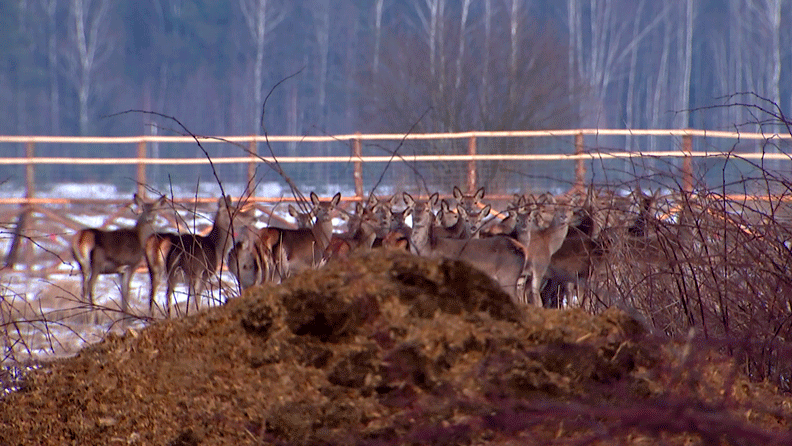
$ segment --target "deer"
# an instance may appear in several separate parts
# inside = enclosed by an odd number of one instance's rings
[[[620,247],[644,259],[656,257],[661,248],[656,247],[656,240],[649,234],[656,221],[654,214],[659,192],[646,196],[638,188],[628,196],[632,203],[626,204],[622,198],[621,204],[623,215],[612,213],[610,221],[618,226],[597,227],[596,214],[591,192],[587,196],[576,225],[571,227],[561,247],[553,254],[547,274],[547,284],[542,290],[543,301],[560,306],[562,299],[562,292],[566,294],[568,303],[572,301],[571,288],[576,287],[579,295],[589,273],[600,264],[608,253]],[[584,305],[583,297],[580,296],[579,305]]]
[[[164,275],[167,283],[165,309],[166,317],[171,318],[171,299],[178,281],[182,279],[188,288],[187,309],[192,298],[196,311],[200,311],[200,298],[206,283],[217,270],[231,246],[234,219],[240,215],[250,218],[248,211],[232,204],[230,196],[224,196],[218,199],[218,207],[213,219],[213,227],[207,236],[188,233],[177,234],[167,233],[152,234],[145,242],[145,257],[149,269],[151,284],[149,304],[149,313],[153,315],[154,302],[160,278]]]
[[[343,258],[354,252],[366,251],[372,249],[378,236],[377,230],[381,227],[380,220],[375,210],[356,202],[355,207],[355,214],[350,215],[349,230],[346,234],[333,234],[331,238],[330,244],[326,250],[326,258]]]
[[[379,221],[379,225],[377,229],[377,237],[372,247],[384,246],[401,249],[409,251],[409,236],[412,228],[406,223],[406,219],[410,216],[412,209],[408,204],[403,210],[397,211],[393,210],[400,198],[403,200],[403,194],[396,194],[386,201],[382,201],[375,198],[370,199],[371,207]]]
[[[312,224],[313,217],[311,212],[301,212],[296,208],[290,204],[288,206],[288,211],[289,215],[296,219],[296,223],[298,228],[310,228]]]
[[[480,209],[475,207],[472,211],[467,211],[463,205],[458,204],[452,209],[446,200],[442,200],[440,210],[437,217],[436,235],[440,237],[461,239],[463,240],[479,237],[480,224],[485,216],[489,215],[491,208],[489,204]]]
[[[531,294],[524,296],[524,303],[528,304],[530,299],[534,306],[542,307],[541,288],[542,283],[551,261],[552,256],[561,246],[566,238],[575,204],[574,200],[566,204],[556,203],[555,198],[549,194],[544,194],[538,201],[524,205],[518,212],[517,223],[515,229],[517,239],[526,247],[528,260],[526,272],[531,274],[531,288],[524,291]]]
[[[135,270],[140,263],[144,256],[144,241],[154,232],[153,223],[156,217],[156,212],[163,208],[166,201],[165,195],[152,202],[148,202],[135,193],[133,201],[139,212],[135,225],[131,228],[124,228],[113,230],[106,230],[94,228],[81,229],[75,235],[72,241],[72,253],[80,268],[82,279],[82,299],[87,299],[91,309],[95,309],[94,290],[95,283],[99,275],[106,274],[119,274],[121,278],[121,309],[125,314],[128,308],[130,288],[130,283]]]
[[[236,277],[241,289],[246,289],[267,282],[275,282],[275,272],[274,259],[271,250],[272,243],[266,242],[262,243],[253,238],[245,237],[241,240],[237,241],[235,245],[229,253],[228,260],[228,267],[230,272]]]
[[[341,193],[335,194],[330,201],[322,202],[313,191],[310,196],[313,207],[310,212],[315,221],[310,228],[287,229],[270,227],[262,228],[259,232],[256,242],[265,244],[272,252],[277,280],[283,280],[292,273],[317,267],[326,261],[326,252],[331,240],[333,232],[332,214],[341,200]]]
[[[457,203],[457,204],[462,206],[468,214],[474,214],[481,206],[481,201],[484,197],[485,193],[485,188],[483,187],[479,188],[474,194],[465,194],[456,186],[453,187],[453,196]]]
[[[410,238],[410,246],[414,254],[432,258],[444,258],[463,261],[487,274],[494,280],[517,302],[522,294],[520,280],[526,267],[527,253],[525,246],[515,239],[505,236],[496,236],[485,238],[462,240],[437,237],[433,223],[435,217],[432,211],[438,200],[437,193],[430,196],[428,200],[415,201],[409,194],[405,193],[404,200],[413,210],[413,226]]]

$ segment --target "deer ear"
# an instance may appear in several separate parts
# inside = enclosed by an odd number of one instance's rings
[[[456,186],[454,186],[453,190],[453,194],[454,198],[458,201],[462,199],[463,198],[463,194],[461,190]]]
[[[435,207],[436,206],[439,199],[439,194],[436,192],[430,196],[428,201],[431,207]]]
[[[289,215],[295,218],[297,218],[298,214],[298,212],[296,208],[293,205],[289,204],[288,207],[288,211]]]
[[[340,201],[341,197],[341,193],[339,192],[337,192],[333,197],[331,201],[332,206],[334,207],[338,205]]]
[[[482,216],[485,217],[489,216],[489,215],[491,211],[491,205],[488,204],[481,210]]]
[[[310,194],[310,199],[313,205],[318,206],[320,202],[320,200],[318,196],[315,192],[312,191]]]
[[[156,201],[155,206],[158,208],[164,208],[167,202],[167,197],[164,195],[163,195]]]
[[[415,202],[413,198],[409,193],[403,191],[402,198],[404,202],[408,207],[408,208],[412,208],[414,206]]]
[[[478,189],[474,196],[474,199],[478,200],[476,201],[480,200],[484,198],[485,191],[484,187],[482,187]]]

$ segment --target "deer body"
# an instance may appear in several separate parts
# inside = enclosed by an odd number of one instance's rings
[[[341,195],[337,194],[328,202],[321,202],[315,193],[310,193],[313,207],[309,213],[315,220],[311,226],[306,228],[288,229],[269,227],[261,228],[252,240],[239,242],[229,254],[229,260],[240,284],[244,288],[267,281],[281,281],[293,273],[317,267],[326,261],[327,254],[333,235],[332,218],[331,214],[340,201]],[[302,220],[293,214],[298,221]]]
[[[231,202],[230,196],[218,199],[218,208],[215,214],[211,231],[205,236],[188,233],[179,234],[161,233],[152,235],[147,239],[145,247],[146,259],[149,267],[151,280],[150,311],[153,311],[154,300],[160,276],[165,275],[167,284],[165,308],[166,315],[170,317],[171,298],[178,282],[182,280],[186,283],[188,291],[187,306],[192,298],[198,311],[200,297],[207,282],[216,272],[231,244],[233,222],[237,209]]]
[[[121,278],[121,287],[122,311],[127,312],[131,278],[134,271],[143,258],[144,251],[143,244],[147,237],[154,232],[153,223],[155,212],[161,208],[166,200],[164,196],[152,203],[145,202],[136,194],[133,202],[138,206],[140,213],[133,228],[124,228],[110,231],[93,228],[83,229],[77,232],[72,242],[72,252],[80,267],[82,278],[82,291],[83,299],[87,298],[92,309],[95,304],[93,290],[99,274],[119,274]]]
[[[438,237],[432,224],[434,218],[431,209],[437,201],[437,194],[432,195],[427,202],[417,202],[405,193],[405,200],[413,209],[413,225],[410,241],[410,245],[416,254],[432,258],[446,258],[463,261],[487,274],[497,282],[516,302],[522,294],[520,284],[520,280],[526,265],[526,254],[525,247],[519,242],[509,237],[503,236],[497,236],[481,239],[471,239],[463,240]]]
[[[531,284],[529,296],[524,297],[526,305],[529,300],[536,306],[542,306],[541,291],[542,282],[550,264],[552,255],[560,248],[566,238],[572,213],[572,205],[558,206],[553,200],[539,205],[543,209],[534,211],[530,209],[533,205],[524,206],[518,213],[517,222],[515,230],[517,239],[526,246],[528,258],[527,270],[531,276]],[[537,222],[537,219],[541,220],[543,214],[551,216],[549,223]]]

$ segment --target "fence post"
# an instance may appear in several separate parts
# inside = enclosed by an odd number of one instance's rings
[[[477,174],[476,169],[476,161],[472,159],[468,161],[467,172],[467,187],[468,193],[473,193],[476,189]],[[475,156],[477,152],[477,142],[475,136],[471,136],[468,141],[468,155]]]
[[[26,164],[26,197],[29,199],[34,197],[35,193],[35,176],[34,165],[32,161],[35,155],[35,143],[32,141],[28,141],[26,144],[26,157],[28,162]]]
[[[137,193],[141,198],[146,196],[146,187],[147,182],[146,173],[146,165],[143,161],[147,155],[147,145],[145,139],[141,139],[138,143],[137,148],[137,157],[139,161],[137,165]]]
[[[248,165],[247,178],[248,183],[248,187],[255,187],[255,178],[256,168],[258,157],[258,147],[257,136],[253,135],[249,143],[248,148],[248,152],[251,159]],[[253,196],[255,196],[255,191],[251,191]]]
[[[575,178],[575,182],[574,189],[582,191],[584,187],[586,171],[584,159],[581,157],[576,160]],[[575,155],[584,155],[584,136],[582,132],[575,135]]]
[[[12,268],[22,260],[27,266],[28,270],[30,269],[31,252],[29,243],[25,243],[25,235],[28,224],[29,217],[32,212],[32,206],[29,200],[32,199],[35,193],[35,174],[34,165],[32,162],[35,152],[35,143],[29,140],[26,144],[26,157],[27,161],[25,171],[25,193],[26,201],[22,206],[21,210],[13,230],[13,238],[5,259],[5,268]]]
[[[361,133],[357,132],[357,137],[352,140],[353,152],[353,167],[354,165],[353,177],[355,185],[355,193],[360,203],[363,203],[363,185],[362,162],[362,146],[360,137]]]
[[[685,154],[683,161],[682,172],[683,170],[683,190],[688,193],[693,192],[693,179],[692,156],[691,157],[692,149],[692,137],[689,133],[682,136],[682,150]]]

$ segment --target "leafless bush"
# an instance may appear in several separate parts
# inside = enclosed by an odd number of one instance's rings
[[[746,373],[756,380],[771,380],[787,391],[791,391],[792,365],[789,342],[792,331],[792,277],[789,273],[792,262],[790,214],[792,203],[787,194],[791,184],[766,174],[766,193],[750,196],[731,196],[701,187],[694,193],[678,190],[667,196],[668,210],[650,221],[646,233],[639,237],[625,233],[611,241],[604,248],[603,260],[593,274],[589,292],[594,311],[615,305],[627,307],[639,315],[656,331],[673,337],[683,336],[692,329],[702,339],[719,345],[723,351],[736,357]]]

